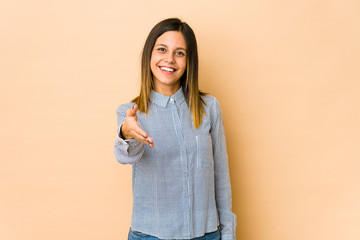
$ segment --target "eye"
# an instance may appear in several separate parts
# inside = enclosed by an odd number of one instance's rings
[[[181,56],[185,56],[185,53],[182,51],[178,51],[176,52],[175,53],[175,54]]]
[[[165,48],[161,47],[157,49],[159,52],[165,52],[166,51]]]

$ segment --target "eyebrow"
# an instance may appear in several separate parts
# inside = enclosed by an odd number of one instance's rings
[[[164,44],[158,44],[156,45],[155,46],[155,47],[160,46],[158,45],[163,46],[167,48],[168,48],[168,46]],[[177,50],[181,49],[179,50],[184,50],[186,52],[188,51],[184,48],[180,47],[175,49]]]

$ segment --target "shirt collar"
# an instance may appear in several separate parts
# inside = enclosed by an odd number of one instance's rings
[[[160,107],[166,108],[169,101],[172,99],[174,100],[176,105],[179,105],[183,103],[185,99],[182,89],[182,87],[180,87],[180,88],[176,93],[171,96],[167,96],[159,93],[153,90],[151,90],[151,101],[156,104],[162,106]]]

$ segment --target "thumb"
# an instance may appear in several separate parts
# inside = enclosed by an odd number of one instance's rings
[[[128,113],[128,116],[135,117],[136,115],[137,110],[138,108],[137,104],[134,104],[132,108],[129,109],[127,113]]]

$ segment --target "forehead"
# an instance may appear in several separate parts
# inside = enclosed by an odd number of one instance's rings
[[[180,31],[167,31],[158,37],[155,43],[155,45],[159,44],[163,44],[169,47],[179,47],[187,49],[186,48],[186,44],[185,39],[183,35]]]

